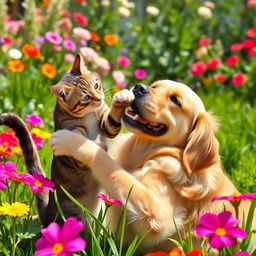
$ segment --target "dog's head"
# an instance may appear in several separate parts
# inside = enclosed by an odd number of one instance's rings
[[[218,158],[218,143],[214,135],[216,126],[216,122],[210,113],[206,112],[204,105],[198,95],[186,85],[168,80],[161,80],[153,83],[150,87],[142,84],[136,84],[133,89],[135,99],[132,105],[126,112],[123,118],[125,126],[131,131],[140,137],[151,141],[158,142],[183,149],[183,160],[185,168],[190,172],[204,168],[206,164],[210,164]]]

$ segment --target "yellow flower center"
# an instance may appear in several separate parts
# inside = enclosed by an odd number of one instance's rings
[[[34,185],[38,187],[42,187],[43,184],[41,182],[37,181],[36,182],[35,180]]]
[[[61,243],[55,243],[52,249],[52,251],[54,254],[58,254],[62,252],[63,252],[64,248],[63,244]]]
[[[223,228],[217,228],[215,231],[216,235],[221,236],[223,236],[227,234],[227,231]]]

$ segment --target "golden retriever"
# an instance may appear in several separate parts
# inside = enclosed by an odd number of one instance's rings
[[[172,242],[165,240],[169,237],[175,238],[176,231],[173,220],[174,219],[181,233],[185,234],[190,222],[193,229],[198,222],[199,216],[206,212],[218,213],[223,211],[223,201],[211,202],[211,198],[215,196],[237,194],[239,193],[231,181],[223,172],[219,154],[219,144],[214,134],[218,125],[213,115],[206,111],[201,99],[187,85],[168,80],[155,81],[150,87],[138,83],[131,91],[134,95],[134,99],[123,117],[123,123],[130,133],[120,137],[112,146],[111,156],[93,142],[76,133],[69,131],[57,131],[51,138],[50,143],[56,155],[70,155],[90,166],[94,175],[108,194],[124,202],[132,188],[127,209],[126,241],[132,239],[137,234],[143,235],[146,231],[150,230],[141,247],[144,252],[160,250],[169,251],[173,246]],[[122,209],[118,207],[111,207],[111,221],[114,229]],[[201,241],[199,237],[194,236],[194,243],[198,248]],[[249,205],[243,201],[241,209],[247,210]],[[228,201],[225,205],[227,210],[234,211]]]

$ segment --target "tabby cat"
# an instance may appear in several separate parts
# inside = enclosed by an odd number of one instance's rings
[[[66,73],[60,82],[50,88],[51,92],[56,96],[57,100],[54,112],[55,131],[62,129],[68,129],[80,133],[92,140],[106,150],[106,138],[113,138],[119,133],[121,126],[121,118],[124,113],[125,109],[132,101],[133,95],[130,91],[124,90],[114,95],[112,102],[112,106],[110,110],[104,100],[104,93],[100,81],[94,74],[87,70],[80,54],[77,54],[70,72]],[[80,220],[84,219],[81,211],[65,194],[60,186],[63,186],[70,194],[91,211],[95,213],[97,210],[99,202],[96,198],[101,189],[98,183],[93,177],[89,168],[73,158],[68,156],[53,156],[51,171],[51,179],[55,183],[57,195],[60,205],[65,217],[73,216]],[[43,173],[39,159],[32,141],[24,124],[22,126],[22,120],[13,114],[4,114],[0,116],[0,124],[4,124],[13,128],[19,138],[26,162],[28,170],[31,172]],[[37,204],[40,218],[44,227],[54,220],[61,224],[62,220],[58,213],[53,193],[45,193],[37,197]]]

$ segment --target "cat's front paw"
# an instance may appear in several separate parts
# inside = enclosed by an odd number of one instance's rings
[[[129,106],[130,106],[134,99],[134,93],[133,95],[132,91],[125,89],[122,90],[116,93],[113,97],[112,101],[112,105],[116,107],[125,108]]]

